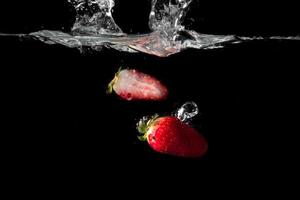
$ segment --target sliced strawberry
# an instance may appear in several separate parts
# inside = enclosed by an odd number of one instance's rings
[[[147,140],[151,148],[158,152],[177,156],[190,157],[200,157],[204,155],[207,151],[208,147],[207,143],[205,139],[198,131],[186,124],[181,121],[177,118],[172,116],[163,117],[159,117],[155,116],[155,117],[147,121],[142,121],[138,124],[138,128],[139,132],[143,134],[140,138],[142,140]]]
[[[167,88],[159,81],[153,77],[144,73],[138,71],[134,69],[124,69],[117,72],[113,80],[110,82],[108,90],[110,94],[113,90],[122,98],[128,100],[162,100],[167,98],[168,92]]]

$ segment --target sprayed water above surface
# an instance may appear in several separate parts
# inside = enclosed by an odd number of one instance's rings
[[[60,44],[72,48],[81,48],[87,46],[99,52],[104,47],[112,48],[118,50],[132,53],[141,52],[158,56],[165,57],[179,52],[187,48],[204,49],[222,48],[225,44],[239,43],[245,41],[270,39],[271,40],[300,40],[300,36],[294,36],[284,37],[280,36],[264,37],[243,37],[232,35],[220,35],[202,34],[192,30],[187,30],[182,23],[192,0],[152,0],[151,9],[149,16],[149,27],[152,32],[145,34],[125,34],[115,22],[112,15],[112,9],[115,3],[114,0],[67,0],[73,6],[76,11],[76,19],[70,33],[66,33],[61,31],[57,31],[43,30],[27,34],[0,34],[0,36],[16,36],[36,39],[44,42],[48,44]]]

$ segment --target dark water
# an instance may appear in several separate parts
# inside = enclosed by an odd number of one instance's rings
[[[256,172],[263,172],[268,180],[273,179],[269,170],[269,162],[277,162],[277,159],[285,160],[287,155],[281,152],[281,143],[290,143],[290,134],[284,121],[289,121],[287,111],[293,110],[297,85],[297,68],[299,64],[300,43],[296,41],[255,41],[213,50],[190,50],[165,58],[159,58],[142,54],[130,54],[109,50],[81,53],[77,50],[57,45],[50,46],[36,41],[20,41],[15,38],[0,38],[2,94],[2,122],[4,126],[1,134],[5,154],[8,158],[7,166],[18,176],[23,176],[28,179],[27,170],[43,175],[38,179],[75,179],[74,174],[86,173],[90,177],[100,180],[106,174],[110,174],[111,179],[125,177],[124,181],[135,178],[139,179],[159,177],[166,181],[180,178],[186,181],[196,181],[197,189],[226,185],[229,178],[235,183],[247,180],[257,180],[258,176]],[[294,6],[260,4],[232,5],[228,3],[217,7],[211,2],[195,3],[190,13],[190,19],[186,21],[195,29],[204,33],[221,34],[262,35],[300,35]],[[135,125],[142,116],[154,113],[167,113],[173,111],[189,100],[196,101],[202,114],[194,119],[193,124],[208,140],[209,150],[206,156],[200,159],[185,159],[157,154],[137,139]],[[42,29],[68,29],[73,22],[72,11],[68,4],[61,1],[51,1],[41,4],[31,1],[27,1],[19,4],[7,3],[1,5],[1,32],[15,33],[36,31]],[[138,69],[157,77],[170,88],[170,98],[164,102],[124,102],[114,95],[106,96],[105,89],[120,65]],[[114,9],[115,20],[125,32],[140,33],[146,32],[150,1],[133,1],[127,4],[120,0]]]

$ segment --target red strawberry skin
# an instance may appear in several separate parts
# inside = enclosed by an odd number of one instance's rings
[[[168,92],[167,88],[159,81],[153,77],[144,73],[138,71],[133,69],[126,69],[122,70],[118,73],[113,81],[113,85],[112,86],[114,91],[122,98],[126,100],[163,100],[167,98]]]
[[[193,128],[179,120],[178,118],[170,116],[166,117],[161,117],[156,119],[150,126],[147,132],[147,139],[150,146],[156,151],[163,153],[177,156],[190,157],[200,157],[204,155],[207,151],[208,147],[207,142],[204,137]]]

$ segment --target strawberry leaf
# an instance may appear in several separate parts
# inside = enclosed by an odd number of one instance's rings
[[[115,83],[118,79],[119,74],[122,69],[122,68],[121,66],[115,74],[114,78],[113,79],[108,85],[106,92],[107,94],[111,94],[113,91],[113,87]]]

